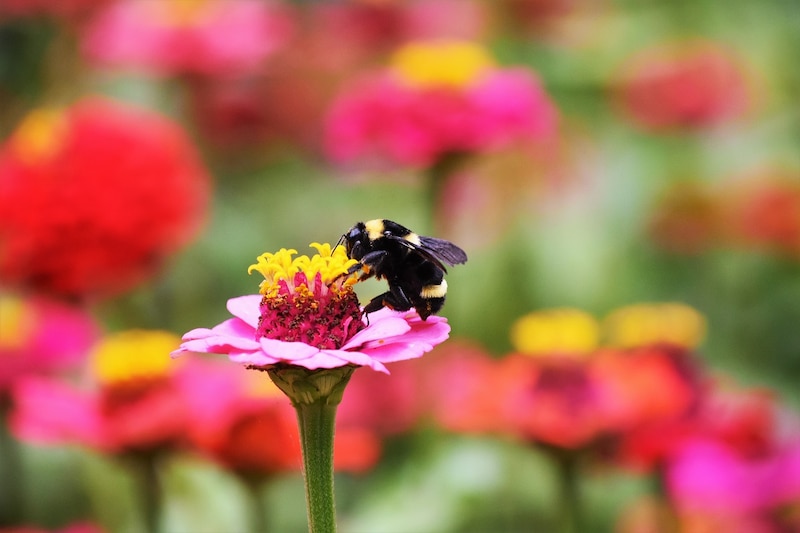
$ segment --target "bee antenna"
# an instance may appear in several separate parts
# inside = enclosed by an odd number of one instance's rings
[[[333,248],[332,252],[337,248],[344,242],[346,235],[347,234],[342,234],[340,238],[337,242],[335,246]]]

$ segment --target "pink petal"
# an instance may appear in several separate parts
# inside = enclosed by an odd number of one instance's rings
[[[319,348],[300,342],[289,342],[265,338],[259,339],[261,348],[266,355],[273,358],[277,361],[285,361],[290,362],[311,357],[320,351]]]
[[[390,310],[391,316],[380,311],[369,315],[370,325],[357,333],[346,343],[340,349],[346,350],[364,345],[373,342],[379,342],[388,338],[400,336],[412,329],[405,319]]]
[[[252,329],[238,318],[234,318],[224,322],[212,329],[200,328],[188,332],[183,336],[184,341],[176,351],[172,352],[171,356],[176,357],[183,353],[189,352],[202,353],[225,354],[244,352],[251,352],[260,348],[259,343],[253,338],[254,334]]]
[[[376,361],[382,363],[387,363],[417,358],[421,356],[432,349],[431,345],[424,343],[413,343],[409,344],[401,342],[378,345],[372,347],[364,348],[364,353]]]
[[[96,400],[87,394],[73,389],[57,381],[37,378],[19,380],[13,391],[15,409],[11,413],[10,422],[13,432],[22,439],[48,444],[57,444],[76,443],[99,447],[106,446],[106,435],[103,428],[102,417],[96,406]]]
[[[234,316],[242,320],[249,325],[255,330],[258,326],[260,315],[260,303],[263,297],[260,295],[247,295],[229,299],[226,306],[229,312]]]
[[[385,366],[381,362],[376,360],[367,354],[360,351],[332,350],[322,350],[329,357],[337,358],[345,364],[354,364],[360,366],[368,366],[374,370],[386,373],[389,373]]]

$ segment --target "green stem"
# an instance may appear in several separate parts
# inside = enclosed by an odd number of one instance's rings
[[[246,489],[250,505],[251,521],[251,530],[254,532],[263,532],[269,530],[264,510],[263,499],[263,477],[258,475],[247,475],[246,473],[239,475]]]
[[[24,483],[25,479],[23,470],[21,445],[11,433],[8,424],[8,404],[4,399],[0,399],[0,427],[0,477],[0,526],[13,526],[21,524],[24,512]]]
[[[141,509],[141,517],[147,532],[152,533],[159,531],[160,517],[161,519],[162,490],[159,472],[160,457],[157,452],[149,452],[139,453],[135,452],[122,458],[130,469],[138,483]]]
[[[583,531],[582,516],[582,507],[579,484],[579,478],[578,457],[573,453],[568,452],[556,453],[555,456],[558,469],[558,477],[560,496],[560,508],[562,529],[563,533],[578,533]]]
[[[303,456],[303,474],[305,483],[309,533],[335,533],[336,527],[334,492],[333,459],[334,429],[337,404],[330,404],[324,398],[311,403],[298,403],[294,405],[297,413]]]

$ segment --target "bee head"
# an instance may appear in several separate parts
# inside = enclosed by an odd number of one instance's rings
[[[370,247],[369,240],[369,235],[365,225],[362,221],[355,225],[347,232],[343,234],[340,240],[344,242],[348,257],[359,260],[368,252]]]

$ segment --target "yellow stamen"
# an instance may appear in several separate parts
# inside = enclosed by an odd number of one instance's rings
[[[346,274],[349,268],[358,262],[348,257],[343,247],[332,248],[330,244],[311,243],[310,247],[316,249],[318,253],[312,256],[301,255],[295,258],[296,250],[292,249],[282,249],[274,253],[265,253],[257,258],[257,263],[252,265],[248,269],[248,273],[256,271],[262,274],[265,278],[260,285],[260,292],[265,295],[274,296],[278,293],[280,280],[284,280],[290,288],[294,288],[293,281],[297,273],[304,273],[310,284],[319,273],[324,285],[329,285],[339,278]],[[350,286],[357,282],[355,277],[350,276],[342,280],[342,286]]]
[[[36,320],[36,314],[30,305],[27,305],[25,301],[17,297],[9,296],[0,296],[0,350],[19,348],[23,346],[31,337],[35,328]]]
[[[27,164],[33,165],[47,161],[53,157],[61,150],[68,127],[67,120],[61,111],[50,109],[39,109],[29,113],[18,126],[11,139],[11,146],[18,158]]]
[[[530,313],[520,318],[513,324],[510,332],[512,344],[518,352],[533,355],[586,355],[597,347],[599,336],[599,326],[596,320],[589,314],[581,310],[568,308],[561,308]]]
[[[391,64],[395,71],[408,84],[416,86],[436,86],[463,87],[475,81],[495,64],[490,54],[481,46],[472,42],[444,40],[424,43],[412,43],[402,47],[392,56]]]
[[[617,309],[606,317],[603,325],[608,344],[614,346],[627,348],[659,343],[669,343],[688,348],[695,348],[702,342],[706,331],[706,320],[699,312],[687,305],[679,303],[664,303],[660,304],[638,304]]]
[[[181,339],[175,334],[159,330],[128,330],[107,336],[95,348],[92,355],[93,369],[98,380],[106,384],[113,384],[140,379],[156,378],[168,376],[174,369],[177,361],[170,358],[169,354],[180,345]]]

